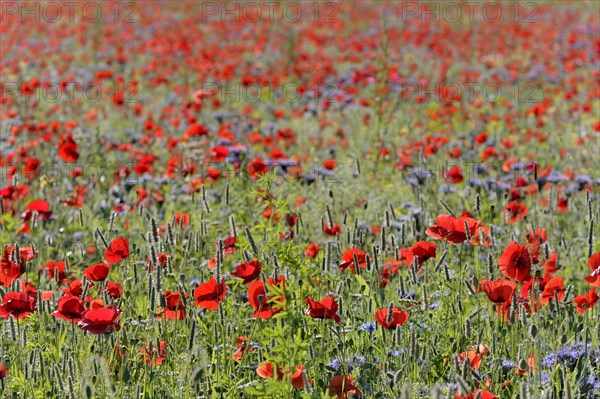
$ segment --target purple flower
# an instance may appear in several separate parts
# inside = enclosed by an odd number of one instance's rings
[[[502,362],[502,369],[504,372],[508,372],[516,367],[516,363],[509,359],[504,359]]]

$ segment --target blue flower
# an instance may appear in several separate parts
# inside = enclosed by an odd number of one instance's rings
[[[376,329],[376,323],[366,322],[360,326],[360,330],[363,331],[368,331],[369,335],[370,334]]]
[[[583,377],[580,384],[581,389],[583,392],[594,393],[600,393],[600,378],[598,378],[592,375],[587,375],[587,374],[583,376]]]
[[[339,359],[332,359],[327,365],[327,367],[332,369],[339,370],[341,366],[341,363]]]
[[[507,372],[515,368],[516,367],[516,363],[509,359],[504,359],[502,362],[502,370],[505,372]]]
[[[596,362],[600,361],[600,351],[598,350],[592,349],[591,344],[585,344],[581,342],[575,342],[558,350],[543,357],[542,362],[542,368],[552,368],[558,363],[566,365],[571,369],[573,369],[582,357],[588,357],[593,358]]]

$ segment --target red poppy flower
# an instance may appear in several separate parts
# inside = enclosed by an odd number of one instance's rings
[[[65,139],[59,143],[59,149],[58,154],[60,158],[66,162],[71,163],[76,161],[79,159],[78,146],[70,134],[65,137]]]
[[[52,211],[50,211],[50,206],[48,202],[44,200],[34,200],[29,203],[25,208],[23,213],[21,214],[21,218],[25,221],[30,220],[33,214],[33,212],[37,212],[38,218],[42,218],[45,220],[49,220],[52,214]]]
[[[84,270],[83,274],[91,281],[104,281],[108,275],[110,271],[110,266],[104,263],[100,263],[91,266]]]
[[[181,320],[185,319],[186,315],[186,309],[182,300],[180,292],[172,291],[164,291],[164,295],[166,306],[164,310],[157,315],[157,318],[161,318],[177,320]]]
[[[507,223],[511,224],[515,223],[524,219],[527,214],[528,210],[527,206],[519,202],[511,201],[505,206],[506,218]]]
[[[375,314],[375,321],[379,324],[384,328],[389,330],[393,330],[402,325],[408,320],[409,316],[408,312],[395,307],[392,308],[391,317],[390,316],[388,308],[379,309]]]
[[[320,247],[318,243],[310,243],[307,247],[305,251],[305,256],[308,258],[316,258],[320,249]]]
[[[256,371],[259,376],[266,379],[274,378],[274,368],[272,362],[267,362],[257,367]],[[275,371],[277,375],[277,380],[282,382],[284,371],[280,366],[276,366]]]
[[[595,291],[593,287],[588,293],[578,296],[574,298],[574,302],[576,305],[577,312],[581,314],[585,313],[586,310],[590,309],[595,306],[599,298]]]
[[[247,284],[254,280],[258,278],[262,269],[262,264],[257,260],[255,259],[249,262],[245,262],[237,266],[235,271],[231,272],[231,276],[242,278],[244,284]]]
[[[50,279],[54,279],[56,275],[59,281],[61,281],[68,277],[65,271],[66,262],[62,261],[58,261],[54,262],[49,260],[43,267],[47,270],[47,274]]]
[[[465,352],[458,354],[459,361],[462,363],[468,360],[471,368],[476,371],[480,369],[482,359],[490,350],[484,345],[479,344],[475,349],[471,349]]]
[[[252,179],[255,179],[269,171],[269,169],[265,162],[260,158],[258,158],[252,161],[251,161],[247,167],[247,171],[249,175]]]
[[[68,283],[68,287],[60,289],[63,293],[68,294],[75,296],[81,296],[83,292],[82,280],[78,279]],[[90,285],[91,287],[91,282]]]
[[[478,292],[484,292],[490,301],[496,304],[505,302],[511,299],[516,289],[516,285],[514,282],[503,280],[480,280],[479,283]]]
[[[542,228],[536,228],[535,231],[527,231],[526,237],[529,243],[530,248],[532,248],[532,252],[540,248],[542,244],[544,244],[547,240],[547,236],[546,229]]]
[[[209,152],[209,155],[214,162],[224,162],[227,156],[230,152],[229,148],[224,146],[218,145],[219,146],[212,147]]]
[[[239,336],[236,340],[236,347],[238,348],[234,354],[232,356],[232,360],[236,361],[240,361],[241,360],[243,355],[246,350],[251,350],[248,345],[248,337],[246,336]]]
[[[330,226],[326,223],[323,228],[325,234],[331,236],[335,236],[339,234],[341,229],[340,228],[339,224],[335,224],[332,226]]]
[[[592,255],[588,260],[588,264],[592,272],[590,275],[585,277],[585,279],[591,286],[596,287],[600,287],[600,252],[599,252]]]
[[[436,257],[436,253],[437,245],[432,242],[421,241],[416,243],[408,249],[404,248],[400,249],[399,257],[410,269],[414,261],[415,257],[418,257],[418,268],[420,269],[423,263],[429,259]]]
[[[190,215],[186,213],[179,213],[175,215],[174,219],[177,226],[181,225],[188,225],[190,221]]]
[[[115,305],[110,305],[107,307],[99,307],[90,309],[82,313],[82,318],[78,323],[78,327],[85,331],[95,334],[102,334],[114,330],[118,331],[121,327],[117,319],[122,310],[117,309]]]
[[[333,319],[338,325],[341,321],[340,317],[337,313],[339,308],[337,302],[332,295],[324,299],[320,302],[315,301],[307,296],[304,301],[309,305],[309,309],[307,310],[307,314],[314,318],[325,319]]]
[[[4,365],[0,365],[0,380],[2,380],[7,376],[9,369],[9,368]]]
[[[456,399],[474,399],[477,397],[480,399],[498,399],[498,396],[493,394],[490,392],[486,390],[480,389],[475,390],[475,391],[463,396],[460,395],[458,390],[456,391],[454,395]]]
[[[235,236],[229,235],[223,241],[223,249],[224,255],[230,254],[235,252],[236,250],[236,245],[237,239]],[[218,249],[218,243],[215,244],[216,249]]]
[[[107,263],[111,264],[115,264],[129,257],[129,244],[127,239],[120,237],[118,237],[111,242],[110,246],[106,249],[104,258]]]
[[[26,317],[30,313],[35,311],[35,305],[36,299],[23,292],[10,292],[3,296],[3,301],[0,305],[0,317],[8,319],[11,314],[16,319],[20,319]]]
[[[35,255],[30,247],[26,247],[20,248],[19,252],[20,262],[16,264],[16,248],[13,246],[7,246],[0,261],[0,285],[9,287],[12,282],[20,277],[26,270],[26,263],[33,259]]]
[[[306,369],[304,365],[297,365],[295,371],[290,378],[291,378],[292,386],[297,389],[303,389],[304,387],[304,381],[302,375],[302,371]],[[308,383],[309,385],[313,383],[312,379],[308,379]]]
[[[345,271],[349,266],[353,275],[356,271],[356,265],[366,270],[366,252],[362,250],[355,248],[351,248],[346,250],[342,256],[342,262],[338,266],[341,271]],[[355,254],[357,259],[358,265],[355,264],[354,259]]]
[[[58,306],[57,311],[52,313],[54,317],[66,320],[72,322],[80,322],[82,314],[85,310],[80,298],[76,296],[68,294],[64,294],[58,301]]]
[[[445,171],[444,176],[445,179],[450,182],[455,183],[459,183],[463,181],[464,179],[461,168],[457,166],[455,166]]]
[[[120,283],[116,282],[108,282],[106,289],[105,289],[109,296],[110,296],[115,299],[121,298],[121,297],[123,293],[122,288]]]
[[[523,282],[531,279],[531,269],[532,261],[537,264],[537,254],[530,254],[526,246],[514,242],[510,242],[503,253],[499,258],[498,262],[500,270],[503,275],[518,282]]]
[[[388,266],[384,266],[384,267],[380,269],[378,273],[379,285],[380,288],[384,288],[388,285],[389,278],[392,273],[392,269]]]
[[[474,219],[469,212],[464,212],[459,219],[451,215],[439,215],[432,226],[426,229],[426,234],[431,237],[437,239],[443,239],[453,245],[457,245],[467,240],[467,229],[471,238],[469,242],[473,245],[478,245],[489,246],[489,232],[487,227],[483,225],[481,221]]]
[[[199,285],[194,292],[195,302],[195,306],[199,306],[207,310],[214,310],[218,309],[219,303],[222,302],[226,294],[226,286],[224,282],[218,283],[215,278],[211,278],[208,282]]]
[[[145,355],[145,361],[148,366],[160,366],[166,359],[166,343],[163,339],[159,343],[158,347],[153,344],[151,349],[149,343],[145,345],[143,349],[139,351]]]
[[[322,165],[325,169],[330,170],[330,171],[335,169],[337,165],[337,162],[333,159],[328,159],[330,160],[323,161]]]
[[[159,253],[157,254],[156,255],[156,260],[158,264],[159,265],[164,268],[167,267],[170,255],[166,253]],[[146,270],[154,271],[154,266],[152,261],[151,256],[147,256],[147,259],[148,265],[146,266]]]
[[[558,195],[557,200],[557,210],[560,212],[568,212],[568,198],[561,195]]]
[[[333,397],[333,396],[337,396],[338,399],[345,399],[349,398],[351,394],[362,395],[362,392],[354,385],[354,381],[351,376],[335,376],[330,380],[329,391],[329,395]]]
[[[199,124],[193,123],[191,124],[190,124],[186,131],[184,135],[184,138],[188,139],[192,137],[201,136],[205,136],[209,134],[209,130],[206,126]]]
[[[273,294],[267,295],[265,290],[265,286],[262,281],[258,280],[259,281],[253,281],[248,287],[248,300],[250,304],[254,309],[252,317],[266,319],[270,318],[275,314],[279,313],[283,310],[280,306],[274,307],[274,302],[279,301],[283,303],[286,299],[284,297]],[[267,282],[267,285],[274,285]]]
[[[563,287],[563,278],[559,276],[551,279],[546,283],[540,299],[543,304],[547,304],[555,298],[555,292],[558,297],[559,302],[564,298],[564,294],[565,290]]]
[[[551,276],[558,270],[559,266],[557,261],[559,256],[555,253],[551,253],[549,257],[549,259],[543,261],[542,263],[545,273],[546,276]]]

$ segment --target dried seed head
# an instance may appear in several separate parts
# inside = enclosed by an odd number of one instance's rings
[[[332,228],[334,224],[331,212],[329,205],[326,205],[326,214],[328,226],[330,228]]]
[[[108,249],[109,245],[103,235],[99,229],[100,228],[96,228],[95,230],[96,234],[101,240],[106,249],[107,247]]]
[[[594,220],[592,219],[591,218],[590,223],[588,238],[588,250],[587,257],[590,258],[593,254],[594,233]]]
[[[151,221],[151,237],[154,243],[157,243],[159,239],[158,232],[158,227],[157,222],[155,218],[152,218]]]
[[[116,213],[115,211],[111,211],[110,218],[109,227],[108,231],[111,232],[113,231],[115,218],[116,217]]]
[[[388,324],[392,322],[393,318],[394,303],[392,301],[388,307],[388,309],[386,321]]]
[[[235,222],[234,215],[231,215],[229,219],[231,233],[230,233],[232,236],[237,238],[237,231]]]
[[[465,234],[468,242],[469,241],[471,240],[471,233],[468,224],[466,220],[464,220],[464,224]]]
[[[248,240],[251,246],[253,252],[255,256],[258,256],[258,250],[256,244],[249,228],[247,227],[246,226],[245,230],[247,237]]]

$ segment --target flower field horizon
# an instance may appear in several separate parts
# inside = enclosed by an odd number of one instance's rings
[[[597,239],[600,185],[600,3],[589,1],[283,1],[279,2],[161,1],[4,1],[0,6],[0,398],[148,398],[321,399],[329,398],[600,399],[600,246]]]

